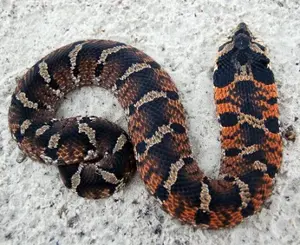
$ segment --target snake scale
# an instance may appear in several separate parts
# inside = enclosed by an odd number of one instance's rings
[[[58,49],[41,59],[18,80],[9,110],[9,128],[20,149],[33,159],[57,166],[64,184],[75,191],[81,196],[95,199],[109,196],[122,187],[130,178],[136,168],[150,193],[158,200],[164,210],[181,221],[198,227],[214,229],[233,226],[260,210],[265,199],[271,195],[274,177],[281,165],[282,153],[282,140],[279,128],[278,94],[273,74],[270,68],[265,48],[252,34],[245,23],[240,23],[230,38],[219,49],[213,76],[214,94],[217,114],[220,125],[220,136],[222,155],[219,178],[215,179],[208,178],[200,169],[192,154],[187,132],[184,108],[180,101],[177,88],[167,73],[149,56],[135,48],[119,42],[100,40],[88,40],[76,42]],[[112,91],[125,111],[128,121],[128,134],[117,125],[95,116],[57,119],[55,113],[63,96],[78,87],[95,85]]]

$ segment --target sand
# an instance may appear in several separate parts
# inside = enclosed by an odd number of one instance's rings
[[[161,210],[158,204],[146,190],[137,174],[131,182],[124,190],[105,200],[84,200],[63,186],[56,168],[43,165],[26,158],[21,164],[16,161],[21,158],[16,143],[11,139],[7,123],[7,113],[15,83],[15,78],[22,75],[39,59],[51,51],[65,44],[78,40],[91,38],[116,40],[127,43],[141,49],[154,58],[169,72],[179,89],[188,117],[189,134],[199,166],[210,176],[217,176],[220,156],[219,129],[215,114],[215,107],[213,102],[212,69],[218,47],[240,21],[246,22],[250,28],[269,48],[272,65],[278,84],[280,97],[281,123],[283,132],[292,124],[297,137],[300,131],[299,107],[300,87],[300,3],[296,0],[277,0],[229,1],[221,0],[211,1],[205,0],[191,1],[101,0],[85,1],[33,0],[29,1],[15,0],[1,0],[0,7],[0,244],[166,244],[186,245],[195,244],[217,245],[222,244],[240,245],[245,244],[300,244],[300,142],[298,137],[295,142],[284,140],[284,152],[283,165],[277,177],[273,195],[260,213],[249,218],[235,228],[216,231],[208,231],[181,224]],[[67,96],[58,113],[60,117],[80,115],[95,115],[102,116],[116,122],[126,129],[125,114],[116,100],[110,93],[98,88],[83,88]]]

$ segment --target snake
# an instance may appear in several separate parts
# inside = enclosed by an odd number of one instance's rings
[[[13,94],[8,114],[9,128],[13,138],[22,152],[34,160],[57,167],[64,185],[83,197],[94,199],[107,197],[119,190],[128,182],[137,170],[147,189],[155,198],[163,210],[183,223],[202,228],[215,229],[232,227],[240,223],[247,217],[260,211],[265,201],[272,193],[275,175],[279,170],[282,159],[282,138],[280,130],[277,86],[267,53],[267,48],[254,36],[245,23],[240,23],[223,45],[219,47],[212,77],[216,112],[220,128],[221,158],[218,178],[210,178],[200,169],[193,155],[188,135],[185,110],[181,102],[178,89],[168,73],[147,54],[129,45],[117,41],[95,39],[78,41],[55,50],[41,59],[21,77],[17,79],[17,85]],[[98,86],[112,92],[124,110],[128,124],[128,133],[117,125],[98,116],[79,116],[67,118],[55,118],[56,111],[67,93],[84,86]]]

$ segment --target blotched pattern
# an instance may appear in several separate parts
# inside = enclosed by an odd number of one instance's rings
[[[239,223],[246,217],[260,210],[264,201],[271,194],[274,177],[280,167],[282,155],[282,143],[278,121],[277,91],[274,78],[263,46],[257,44],[247,26],[241,23],[228,41],[220,47],[213,78],[217,113],[221,127],[221,143],[223,155],[221,160],[220,177],[216,179],[210,179],[201,171],[193,158],[187,134],[184,109],[179,99],[177,88],[167,73],[151,58],[139,50],[118,42],[99,40],[86,40],[70,44],[51,53],[35,64],[20,80],[14,93],[9,111],[9,126],[12,134],[21,149],[32,158],[57,166],[65,185],[82,196],[90,198],[106,197],[123,187],[134,171],[136,166],[147,188],[158,200],[164,210],[181,221],[198,227],[215,229],[223,227],[231,227]],[[128,116],[129,136],[117,126],[98,117],[77,117],[58,120],[54,119],[56,109],[63,95],[78,87],[95,84],[113,91]]]

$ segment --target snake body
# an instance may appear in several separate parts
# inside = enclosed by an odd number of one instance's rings
[[[202,172],[193,157],[188,137],[184,108],[180,101],[177,88],[168,74],[149,56],[135,48],[119,42],[100,40],[79,41],[60,48],[38,61],[18,82],[9,109],[9,128],[20,149],[33,159],[58,166],[63,182],[81,196],[92,198],[107,197],[123,186],[134,172],[136,166],[141,177],[150,193],[154,195],[166,212],[184,222],[198,227],[215,229],[223,227],[231,227],[239,223],[246,217],[260,210],[265,199],[271,195],[274,177],[280,167],[282,155],[282,143],[278,120],[277,89],[264,46],[257,42],[245,24],[241,23],[226,43],[219,48],[213,79],[216,109],[221,128],[220,136],[222,151],[220,174],[218,179],[211,179]],[[66,94],[78,87],[96,85],[112,91],[125,111],[128,119],[128,135],[116,125],[97,117],[79,117],[56,119],[55,114],[59,103]]]

